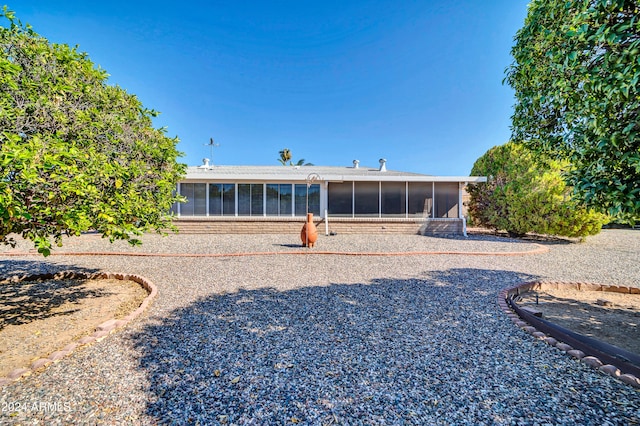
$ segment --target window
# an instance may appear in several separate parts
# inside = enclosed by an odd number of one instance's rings
[[[263,215],[263,184],[238,184],[238,215],[251,216],[256,216]]]
[[[263,193],[264,185],[260,183],[240,183],[238,186],[238,216],[262,216],[263,212]]]
[[[279,216],[279,184],[266,184],[266,215]]]
[[[209,185],[209,214],[214,216],[227,215],[235,215],[235,184],[228,184],[214,183]]]
[[[408,200],[408,214],[417,217],[431,217],[432,213],[433,200],[432,197],[432,182],[409,182],[408,187],[409,187]]]
[[[458,217],[458,183],[435,183],[435,218],[454,218]]]
[[[209,214],[211,215],[218,216],[222,215],[223,207],[223,184],[209,184]]]
[[[321,216],[320,205],[320,184],[312,184],[309,188],[308,194],[309,212],[313,213],[318,216]]]
[[[264,209],[264,199],[263,195],[264,185],[262,184],[251,184],[251,215],[255,216],[258,215],[263,215]]]
[[[379,216],[379,182],[355,182],[354,191],[354,200],[355,214],[362,216]]]
[[[242,215],[246,216],[250,215],[251,207],[251,197],[250,184],[238,184],[238,215]]]
[[[295,216],[304,216],[307,212],[307,192],[308,194],[308,211],[316,215],[320,215],[320,184],[312,184],[308,188],[306,184],[295,184]]]
[[[342,182],[338,183],[334,182],[330,182],[328,186],[328,214],[338,216],[352,216],[352,193],[353,191],[352,182]]]
[[[280,184],[279,187],[280,198],[280,202],[279,206],[280,210],[279,216],[292,215],[292,184]]]
[[[405,216],[406,208],[406,182],[381,182],[381,211],[382,215],[391,216]]]
[[[180,208],[181,215],[190,216],[206,216],[206,183],[182,183],[180,186],[180,193],[187,198],[187,202],[181,205]]]
[[[235,184],[223,184],[223,215],[235,215]]]
[[[284,216],[291,215],[292,207],[291,208],[292,198],[292,184],[266,184],[266,214],[273,216]]]
[[[295,198],[295,216],[306,216],[306,192],[307,188],[306,184],[294,184]]]

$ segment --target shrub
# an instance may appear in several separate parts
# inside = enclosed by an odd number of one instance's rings
[[[568,164],[552,160],[537,158],[524,146],[510,142],[504,145],[492,148],[475,162],[471,175],[488,176],[488,182],[470,187],[469,213],[475,224],[497,230],[504,230],[513,236],[521,236],[530,232],[571,237],[584,237],[597,234],[608,220],[607,216],[586,208],[571,198],[571,188],[567,187],[562,172],[567,169]]]

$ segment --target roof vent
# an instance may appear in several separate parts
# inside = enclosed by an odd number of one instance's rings
[[[203,165],[199,167],[204,168],[209,168],[210,166],[209,162],[211,161],[207,158],[204,158],[202,159]]]
[[[383,158],[382,157],[379,161],[380,165],[379,171],[382,172],[386,172],[386,162],[387,160]]]
[[[353,160],[353,168],[357,169],[358,167],[359,169],[359,160],[355,159],[357,160]]]

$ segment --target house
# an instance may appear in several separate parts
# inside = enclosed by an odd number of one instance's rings
[[[203,166],[189,167],[186,175],[178,185],[177,191],[187,198],[187,202],[173,206],[174,222],[183,233],[298,233],[308,211],[313,214],[320,233],[349,233],[466,234],[466,224],[463,214],[463,195],[467,185],[486,181],[486,177],[464,177],[434,176],[388,170],[384,158],[377,168],[361,167],[356,159],[350,167],[306,166],[236,166],[210,165],[205,158]]]

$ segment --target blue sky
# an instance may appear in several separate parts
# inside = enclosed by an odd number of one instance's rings
[[[511,63],[510,51],[516,31],[523,25],[528,2],[524,0],[428,0],[310,1],[296,0],[246,1],[196,1],[174,2],[138,0],[97,2],[85,1],[23,0],[7,4],[21,20],[52,42],[76,45],[110,74],[109,83],[116,84],[137,95],[145,106],[161,112],[154,125],[167,128],[167,135],[180,137],[179,149],[185,154],[181,162],[199,166],[203,157],[210,157],[209,138],[215,139],[212,163],[228,165],[278,165],[278,151],[289,147],[295,160],[303,158],[317,165],[349,166],[355,158],[363,165],[377,167],[379,158],[386,158],[389,169],[439,175],[468,175],[475,160],[490,148],[509,140],[514,91],[502,83],[505,68]]]

